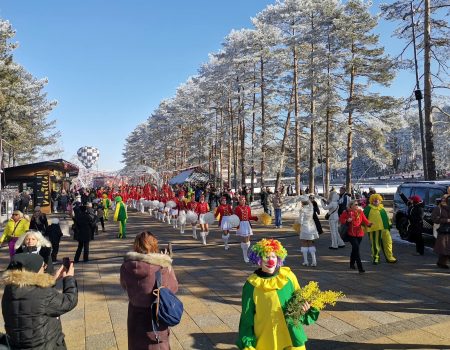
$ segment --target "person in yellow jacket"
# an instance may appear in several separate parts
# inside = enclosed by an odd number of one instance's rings
[[[392,238],[390,233],[391,225],[391,221],[382,203],[383,197],[379,194],[372,194],[369,199],[370,204],[365,207],[364,213],[367,218],[372,224],[372,226],[365,229],[369,236],[371,244],[372,263],[376,265],[380,263],[380,251],[382,250],[388,263],[396,263],[397,261],[393,254],[393,249]]]
[[[102,199],[103,213],[104,221],[108,221],[109,211],[110,206],[111,208],[111,204],[110,199],[109,199],[107,194],[103,192]]]
[[[116,208],[115,206],[114,221],[119,221],[119,231],[118,238],[126,238],[126,226],[128,215],[127,217],[127,212],[126,205],[124,204],[121,196],[117,196],[118,197],[115,197]]]
[[[30,222],[26,219],[24,217],[22,212],[18,210],[14,210],[12,214],[11,218],[7,223],[4,230],[3,234],[0,238],[0,244],[3,244],[4,241],[7,241],[9,246],[9,251],[10,257],[14,256],[15,252],[15,244],[19,237],[29,230]]]

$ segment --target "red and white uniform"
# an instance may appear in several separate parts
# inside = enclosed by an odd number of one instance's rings
[[[255,216],[252,216],[250,207],[246,205],[238,205],[235,209],[235,214],[239,217],[240,221],[239,227],[238,228],[236,234],[240,236],[248,236],[253,235],[252,229],[250,224],[250,220],[256,221],[259,219]]]
[[[205,214],[209,212],[209,207],[208,203],[204,202],[199,202],[196,207],[196,209],[195,211],[198,215],[199,224],[206,224],[206,222],[204,220],[204,218]]]
[[[231,205],[227,204],[220,204],[217,208],[216,207],[215,216],[220,215],[219,223],[218,226],[224,231],[228,231],[232,229],[232,227],[228,220],[231,215],[233,215],[233,210]]]

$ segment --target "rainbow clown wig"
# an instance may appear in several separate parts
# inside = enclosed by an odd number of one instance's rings
[[[373,205],[373,202],[378,199],[379,203],[381,204],[383,200],[383,197],[379,194],[372,194],[369,198],[369,203]]]
[[[278,259],[277,264],[278,267],[282,266],[285,259],[287,255],[287,251],[278,240],[272,239],[262,239],[251,247],[248,253],[248,257],[250,262],[257,265],[261,265],[263,259],[266,259],[271,252],[274,252]]]

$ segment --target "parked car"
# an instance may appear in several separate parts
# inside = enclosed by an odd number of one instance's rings
[[[402,239],[407,239],[407,227],[408,223],[407,216],[407,206],[400,197],[400,193],[402,193],[408,198],[414,195],[417,195],[421,197],[424,203],[424,214],[423,233],[430,235],[432,235],[432,230],[433,224],[431,220],[431,212],[436,206],[438,201],[447,191],[447,189],[450,185],[450,181],[418,181],[414,182],[405,182],[398,186],[397,191],[394,196],[393,207],[393,220],[397,228]]]

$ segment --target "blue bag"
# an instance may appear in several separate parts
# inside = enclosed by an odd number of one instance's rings
[[[154,315],[155,315],[155,322],[158,327],[165,327],[163,326],[171,327],[176,326],[181,320],[183,312],[183,304],[175,295],[172,291],[162,285],[162,278],[160,270],[155,273],[156,279],[156,283],[157,287],[152,291],[156,298],[151,307]],[[157,329],[153,326],[154,330]]]

